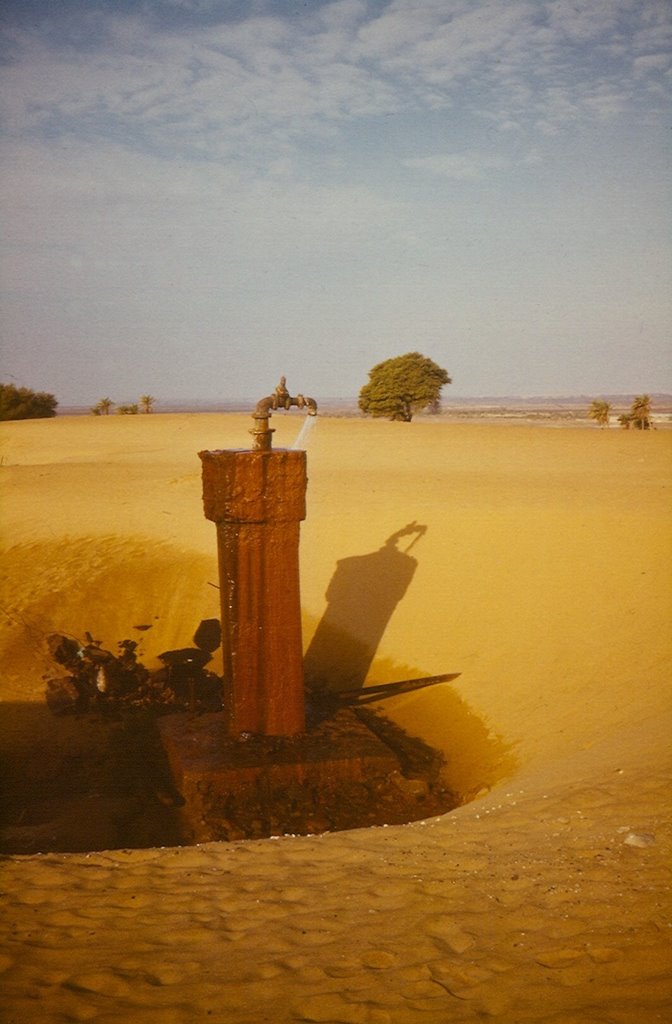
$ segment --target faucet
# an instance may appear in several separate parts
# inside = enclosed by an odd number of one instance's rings
[[[273,411],[280,409],[288,410],[293,406],[307,409],[307,414],[313,416],[317,415],[317,404],[314,399],[300,394],[292,398],[286,386],[286,378],[282,376],[279,383],[272,394],[262,399],[257,403],[253,416],[255,423],[254,429],[250,431],[253,437],[253,450],[270,450],[272,438],[273,429],[269,427],[269,420]]]

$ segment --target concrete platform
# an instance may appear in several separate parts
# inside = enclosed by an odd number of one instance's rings
[[[284,833],[301,834],[378,824],[398,818],[398,804],[404,800],[404,781],[396,754],[349,710],[344,708],[318,726],[296,737],[232,737],[227,734],[224,713],[169,715],[159,721],[160,737],[175,785],[184,800],[182,815],[185,842],[201,842],[219,839],[257,838]],[[407,808],[399,820],[410,820]],[[417,792],[411,795],[417,812]]]

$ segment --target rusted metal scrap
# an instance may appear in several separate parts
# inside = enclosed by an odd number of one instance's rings
[[[362,687],[355,689],[330,692],[319,692],[317,696],[328,700],[338,705],[350,705],[357,706],[375,702],[419,689],[451,681],[459,677],[462,673],[446,673],[442,674]]]
[[[214,711],[221,708],[221,679],[204,668],[211,660],[211,651],[216,648],[215,639],[219,632],[218,620],[204,620],[199,626],[194,637],[197,647],[164,652],[159,658],[164,665],[161,669],[151,672],[137,659],[137,641],[125,639],[118,644],[119,653],[115,654],[105,648],[87,632],[84,644],[74,637],[54,633],[48,637],[48,648],[53,659],[67,670],[68,676],[47,678],[46,700],[49,707],[55,714],[80,713],[96,710],[111,711],[123,708],[170,710]]]

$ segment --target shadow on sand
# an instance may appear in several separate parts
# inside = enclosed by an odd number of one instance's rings
[[[428,528],[413,521],[391,535],[376,552],[340,559],[326,593],[327,607],[306,652],[304,663],[307,683],[311,688],[336,692],[363,687],[368,673],[385,630],[397,606],[404,596],[416,571],[419,562],[409,553]]]
[[[369,671],[378,680],[389,681],[389,697],[382,694],[380,701],[371,705],[405,730],[443,753],[446,764],[446,777],[451,788],[464,804],[515,772],[517,764],[510,745],[492,731],[484,720],[472,710],[455,687],[437,677],[436,685],[430,685],[402,695],[394,691],[396,681],[421,679],[428,674],[416,668],[376,657],[380,642],[395,610],[408,590],[419,562],[410,552],[428,528],[413,521],[395,532],[376,551],[339,560],[326,592],[327,606],[307,649],[304,661],[307,688],[318,694],[345,695],[364,688]]]

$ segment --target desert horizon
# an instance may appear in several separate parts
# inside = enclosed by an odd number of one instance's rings
[[[441,418],[446,419],[455,414],[479,416],[512,413],[535,418],[534,414],[571,412],[577,420],[589,424],[588,409],[594,398],[612,403],[612,425],[616,425],[616,414],[627,410],[638,391],[614,393],[588,393],[547,395],[541,394],[515,394],[493,395],[486,394],[456,395],[449,393],[442,395],[440,412],[419,411],[415,419]],[[246,413],[254,407],[259,397],[239,396],[225,399],[217,398],[155,398],[151,414],[220,412],[229,413]],[[364,417],[358,407],[358,394],[353,393],[342,395],[320,395],[319,406],[321,415],[349,415]],[[650,391],[654,421],[658,424],[668,423],[672,414],[672,393]],[[94,403],[74,405],[63,403],[57,409],[57,416],[90,415]],[[113,401],[110,414],[118,414],[118,403]],[[121,404],[135,400],[131,396],[122,400]]]
[[[1,867],[7,902],[0,967],[10,1023],[127,1020],[181,1024],[207,1019],[226,1024],[311,1021],[332,1024],[412,1024],[495,1019],[510,1024],[633,1024],[664,1019],[670,1004],[670,616],[672,604],[669,498],[672,481],[671,431],[624,431],[580,424],[548,431],[526,422],[456,422],[434,416],[403,423],[319,414],[307,441],[308,493],[300,547],[302,624],[307,673],[326,675],[336,688],[352,678],[344,636],[368,651],[362,685],[457,672],[455,681],[390,699],[379,707],[394,722],[440,751],[461,806],[448,814],[400,825],[244,842],[126,848],[114,844],[128,807],[89,793],[89,815],[100,823],[97,848],[62,853],[46,793],[40,819],[26,815],[3,828],[4,841],[35,843],[30,854],[6,854]],[[200,620],[219,615],[215,526],[203,517],[198,451],[248,446],[249,413],[165,413],[149,416],[69,416],[2,424],[3,524],[1,743],[5,775],[35,771],[54,748],[58,720],[45,708],[45,676],[53,671],[45,640],[51,632],[97,637],[109,648],[131,635],[150,667],[163,649],[187,645]],[[386,592],[381,557],[391,539],[412,526],[418,535],[406,554],[407,584],[394,599]],[[273,415],[274,447],[292,447],[302,424],[301,414]],[[77,724],[63,725],[57,770],[76,770]],[[325,630],[336,576],[348,582],[339,592],[338,631]],[[82,795],[68,813],[81,815]]]

